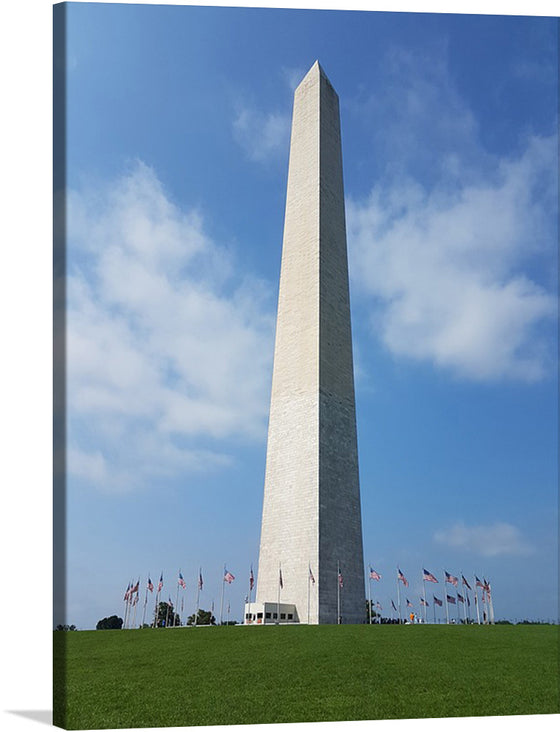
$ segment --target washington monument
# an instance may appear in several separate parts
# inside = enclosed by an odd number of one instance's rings
[[[366,614],[349,291],[338,96],[317,61],[296,89],[294,100],[268,439],[256,601],[248,622],[364,623]]]

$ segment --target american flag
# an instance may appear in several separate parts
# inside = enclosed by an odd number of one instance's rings
[[[339,569],[338,574],[338,579],[339,587],[342,588],[343,588],[343,577]]]
[[[467,587],[467,589],[471,590],[471,588],[468,582],[464,576],[465,575],[461,575],[462,577],[462,584]]]
[[[253,570],[252,566],[251,566],[249,582],[250,586],[250,590],[252,590],[254,586],[254,579]]]
[[[178,580],[178,585],[182,587],[184,589],[186,588],[186,584],[182,575],[180,571],[179,573]]]
[[[456,599],[448,594],[447,595],[447,602],[451,604],[456,604]]]
[[[484,580],[483,589],[488,593],[490,593],[490,587],[489,583],[485,578]]]
[[[427,607],[429,606],[428,602],[422,598],[420,600],[420,605]]]
[[[457,593],[457,600],[460,602],[464,603],[465,601],[465,599],[461,594]]]
[[[480,587],[484,589],[484,584],[480,581],[478,577],[475,576],[476,583],[476,587]]]
[[[151,592],[153,592],[154,587],[150,577],[148,577],[147,589]]]
[[[282,590],[283,588],[283,579],[281,569],[280,567],[279,572],[279,585]]]
[[[434,603],[438,605],[438,606],[442,606],[443,605],[443,601],[439,599],[434,595],[433,596]]]
[[[224,575],[224,581],[230,584],[234,581],[235,578],[231,572],[229,572],[226,568]]]
[[[158,585],[157,591],[158,593],[162,590],[163,586],[163,573],[161,573],[160,579]]]
[[[168,603],[171,609],[172,607],[173,609],[173,604],[171,599],[169,596],[168,601]]]
[[[128,600],[130,592],[130,583],[129,583],[126,590],[123,600],[126,601]]]
[[[138,593],[139,587],[139,580],[132,589],[131,592],[131,594]]]
[[[201,590],[203,589],[203,579],[202,574],[200,569],[199,574],[198,585],[198,589]]]
[[[432,573],[425,569],[423,569],[423,580],[431,582],[438,583],[438,581],[434,575]]]
[[[379,601],[376,602],[376,607],[381,610],[382,610],[382,607]]]
[[[446,571],[445,574],[445,582],[447,582],[453,585],[453,586],[457,586],[458,582],[458,578],[454,576],[453,576]]]
[[[315,583],[315,579],[310,566],[309,567],[309,578],[312,584],[314,585]]]
[[[413,605],[408,599],[407,597],[406,601],[407,607],[413,607]]]
[[[391,604],[394,610],[397,611],[397,609],[395,605],[393,600],[391,600]]]
[[[381,579],[381,575],[372,568],[370,566],[370,579],[376,580],[380,580]]]
[[[398,569],[398,580],[402,581],[405,587],[408,587],[409,585],[408,581],[400,569]]]

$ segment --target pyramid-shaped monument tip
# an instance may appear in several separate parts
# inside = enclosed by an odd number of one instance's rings
[[[305,79],[312,78],[324,77],[328,82],[332,87],[332,85],[325,72],[318,59],[317,58],[303,78],[301,84]]]

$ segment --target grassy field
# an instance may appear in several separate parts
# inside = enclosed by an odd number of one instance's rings
[[[89,729],[257,723],[559,713],[558,626],[381,626],[226,627],[67,632],[55,632],[55,724],[72,729]]]

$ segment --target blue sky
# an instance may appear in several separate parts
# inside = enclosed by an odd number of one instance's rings
[[[251,562],[257,569],[275,314],[281,250],[292,97],[295,86],[318,57],[340,97],[351,289],[365,560],[384,576],[374,592],[385,608],[396,595],[394,576],[398,564],[410,581],[409,598],[418,609],[422,565],[434,572],[485,576],[492,580],[496,618],[557,618],[557,171],[557,21],[545,18],[322,11],[71,4],[68,8],[68,621],[89,629],[103,616],[123,613],[122,595],[130,579],[165,576],[164,594],[175,598],[179,568],[187,581],[185,608],[193,612],[198,566],[206,578],[200,605],[219,604],[224,561],[237,580],[227,589],[233,617],[240,619]]]

